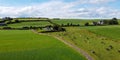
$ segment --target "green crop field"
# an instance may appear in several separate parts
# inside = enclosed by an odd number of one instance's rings
[[[41,35],[36,34],[31,31],[27,30],[21,30],[23,31],[17,30],[0,30],[0,60],[87,60],[84,57],[79,54],[69,47],[65,45],[65,44],[54,38],[49,36]]]
[[[118,30],[120,30],[119,26],[120,28],[119,24],[117,27],[117,25],[115,26],[110,27],[112,26],[96,26],[92,27],[94,26],[86,27],[70,27],[66,28],[67,30],[66,32],[62,32],[48,33],[51,35],[58,36],[71,43],[72,43],[88,52],[89,54],[95,58],[95,60],[120,60],[120,51],[119,53],[120,49],[120,43],[119,45],[120,41],[120,31]]]
[[[101,19],[62,19],[60,20],[51,20],[55,23],[60,24],[68,24],[66,23],[78,24],[83,25],[87,22],[90,24],[92,24],[93,21],[97,22],[98,21]],[[120,20],[118,20],[119,21],[120,23]]]
[[[16,19],[21,20],[47,20],[47,18],[14,18],[16,21]]]
[[[110,25],[112,26],[98,26],[86,28],[87,29],[96,34],[99,35],[110,38],[110,39],[119,40],[120,40],[120,34],[119,36],[120,32],[120,25],[113,25],[115,26]]]
[[[53,36],[56,36],[82,49],[89,54],[96,60],[120,60],[120,34],[120,25],[115,25],[97,26],[83,26],[86,22],[89,22],[91,25],[93,21],[97,21],[99,20],[94,20],[70,19],[63,19],[59,20],[52,20],[52,22],[62,25],[61,24],[73,23],[71,24],[78,24],[82,25],[78,27],[66,27],[66,32],[60,32],[44,33],[52,36],[43,35],[40,35],[33,32],[29,30],[0,30],[0,60],[86,60],[84,56],[83,56],[77,52],[72,48],[71,48],[58,40],[52,37]],[[13,24],[8,24],[9,27],[20,28],[24,26],[24,27],[26,26],[30,27],[31,26],[40,27],[48,25],[52,25],[52,24],[46,21],[42,21],[38,22],[24,22]],[[1,29],[2,27],[2,26],[0,27]],[[120,23],[120,20],[119,21]]]
[[[10,24],[7,26],[20,28],[24,26],[29,26],[27,27],[31,26],[42,27],[48,25],[53,25],[46,21],[40,21],[38,22],[23,22],[14,24]]]
[[[54,23],[61,24],[68,24],[66,23],[78,24],[83,25],[87,22],[92,23],[92,21],[97,21],[95,20],[83,20],[79,19],[81,20],[75,19],[63,19],[61,20],[53,20]]]

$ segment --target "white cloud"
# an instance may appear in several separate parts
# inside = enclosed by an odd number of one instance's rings
[[[119,14],[120,10],[115,9],[106,7],[100,7],[98,8],[81,8],[77,10],[72,11],[72,13],[75,13],[73,14],[79,16],[77,17],[90,18],[111,18],[115,17],[120,18],[120,12]]]
[[[77,4],[73,2],[69,3],[58,1],[50,1],[52,2],[48,2],[40,4],[33,5],[29,6],[21,7],[6,7],[0,6],[0,17],[10,16],[11,17],[47,17],[54,18],[52,17],[67,18],[110,18],[115,17],[120,18],[120,10],[110,8],[106,7],[94,8],[82,8],[84,7],[80,8],[72,8],[77,6]]]
[[[1,10],[0,15],[0,16],[4,17],[5,16],[12,16],[10,17],[18,16],[16,17],[23,16],[38,16],[53,17],[62,17],[67,16],[67,13],[70,9],[71,11],[71,9],[74,5],[69,3],[65,3],[58,1],[57,2],[53,1],[51,2],[49,2],[35,5],[23,7],[0,7],[0,12]]]
[[[100,3],[104,4],[103,3],[113,2],[117,0],[77,0],[76,2],[82,3],[85,4],[85,3],[90,4],[102,4]]]
[[[98,4],[101,3],[106,3],[116,1],[114,0],[89,0],[90,3]]]

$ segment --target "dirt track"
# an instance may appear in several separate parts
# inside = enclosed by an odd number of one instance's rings
[[[63,39],[56,36],[54,36],[46,34],[39,33],[34,30],[32,30],[33,32],[38,34],[43,35],[51,36],[57,39],[67,45],[75,50],[80,54],[81,54],[86,57],[87,60],[94,60],[93,57],[92,57],[86,52],[75,45],[70,43]]]

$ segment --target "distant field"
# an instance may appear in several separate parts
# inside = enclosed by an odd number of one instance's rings
[[[44,21],[40,21],[38,22],[23,22],[14,24],[10,24],[7,26],[14,27],[18,27],[29,26],[27,27],[32,26],[40,27],[48,25],[53,25],[48,22]]]
[[[120,60],[120,51],[119,53],[120,47],[120,43],[119,45],[120,40],[118,39],[120,39],[119,35],[120,37],[119,33],[120,34],[119,30],[120,30],[119,28],[114,28],[114,26],[112,30],[111,26],[103,26],[104,27],[109,27],[108,29],[106,28],[107,29],[102,28],[102,26],[98,27],[100,26],[96,27],[98,26],[94,27],[90,26],[91,27],[72,27],[66,28],[67,30],[67,32],[62,32],[50,33],[50,36],[52,33],[52,35],[61,37],[62,38],[65,40],[74,44],[77,46],[78,46],[86,51],[92,56],[96,59],[94,60]],[[111,39],[110,37],[112,36],[113,38]],[[117,38],[117,42],[116,40]],[[110,47],[111,46],[113,47]]]
[[[0,60],[86,60],[83,56],[79,55],[79,54],[69,47],[67,46],[63,43],[56,39],[55,38],[43,35],[38,35],[32,32],[33,31],[23,30],[3,30],[5,31],[0,30]]]
[[[70,19],[66,20],[68,19],[64,20],[53,20],[54,23],[61,24],[67,24],[68,23],[77,24],[84,25],[86,22],[93,23],[91,22],[96,20],[82,20],[74,19],[76,20]]]
[[[13,19],[24,20],[48,20],[45,18],[15,18]]]
[[[52,22],[62,25],[60,24],[68,24],[66,23],[72,24],[70,23],[75,24],[79,24],[83,26],[87,21],[89,24],[92,24],[93,21],[97,21],[101,19],[66,19],[56,20],[52,20],[51,18]],[[13,27],[17,27],[28,26],[32,26],[30,25],[35,26],[41,26],[52,25],[48,22],[44,21],[39,21],[41,22],[24,22],[16,24],[11,24],[7,26]],[[41,19],[35,18],[29,19],[31,18],[17,18],[20,20],[47,20],[45,19]],[[119,22],[120,24],[120,19],[118,20]]]
[[[112,26],[98,26],[86,28],[87,29],[96,34],[110,38],[116,40],[120,40],[120,25],[112,25],[114,26],[110,25]]]
[[[61,20],[51,20],[55,23],[60,24],[68,24],[66,23],[78,24],[83,25],[87,22],[90,24],[92,24],[93,20],[94,21],[98,22],[99,19],[63,19]],[[119,22],[120,24],[120,20],[118,20]]]

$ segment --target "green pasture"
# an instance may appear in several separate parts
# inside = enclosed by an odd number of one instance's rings
[[[62,19],[60,20],[51,20],[55,23],[60,24],[68,24],[66,23],[79,24],[83,26],[86,22],[87,22],[92,25],[93,20],[94,21],[97,22],[101,19]],[[120,24],[120,20],[118,20],[119,22]]]
[[[83,20],[79,19],[81,20],[77,19],[64,19],[66,20],[63,19],[61,20],[51,20],[55,23],[60,24],[68,24],[66,23],[72,24],[70,23],[74,24],[78,24],[83,25],[87,22],[89,22],[91,25],[92,21],[97,21],[95,20]]]
[[[12,27],[16,27],[20,28],[24,26],[25,28],[25,26],[29,27],[32,26],[39,27],[43,27],[47,25],[52,25],[52,24],[46,21],[39,21],[37,22],[24,22],[13,24],[9,24],[8,26]]]
[[[16,19],[21,20],[48,20],[45,18],[14,18],[16,21]]]
[[[25,30],[0,30],[0,60],[86,60],[84,56],[83,58],[83,56],[79,54],[71,48],[67,46],[63,43],[56,39],[52,37],[43,35],[39,35],[35,33],[31,32],[33,31]]]
[[[82,27],[85,28],[94,33],[101,36],[107,37],[111,39],[118,40],[120,40],[120,25],[112,25],[108,26],[98,26],[90,27],[86,28],[88,27]]]
[[[116,28],[116,26],[113,27],[113,28],[109,26],[97,26],[99,27],[95,26],[97,27],[89,26],[91,27],[70,27],[66,28],[67,30],[66,32],[62,32],[48,33],[51,35],[58,36],[71,43],[72,43],[81,48],[87,52],[92,56],[96,59],[94,60],[120,60],[120,51],[119,53],[120,47],[120,43],[119,45],[120,41],[120,36],[119,38],[120,34],[119,36],[120,33],[118,29],[120,28]],[[102,28],[104,27],[110,27],[108,28]],[[117,42],[116,40],[117,38]]]
[[[36,34],[29,30],[0,30],[0,60],[87,60],[83,56],[74,51],[75,50],[71,48],[65,45],[65,44],[54,38],[49,36],[41,35]],[[59,24],[68,24],[66,23],[78,24],[82,25],[82,26],[76,27],[66,27],[66,32],[59,32],[47,33],[45,34],[49,34],[52,36],[56,36],[61,38],[71,43],[72,44],[74,44],[90,54],[91,56],[95,58],[95,60],[120,60],[120,25],[115,25],[97,26],[83,26],[87,21],[88,22],[91,24],[92,24],[92,21],[99,21],[97,20],[93,20],[85,19],[87,20],[77,19],[63,19],[59,20],[52,20],[52,22]],[[41,22],[23,22],[14,24],[10,24],[7,26],[18,28],[24,27],[29,26],[27,27],[33,26],[40,27],[48,25],[53,25],[48,22],[44,21],[39,21]],[[33,20],[32,18],[31,20]],[[120,23],[120,20],[119,21]]]

